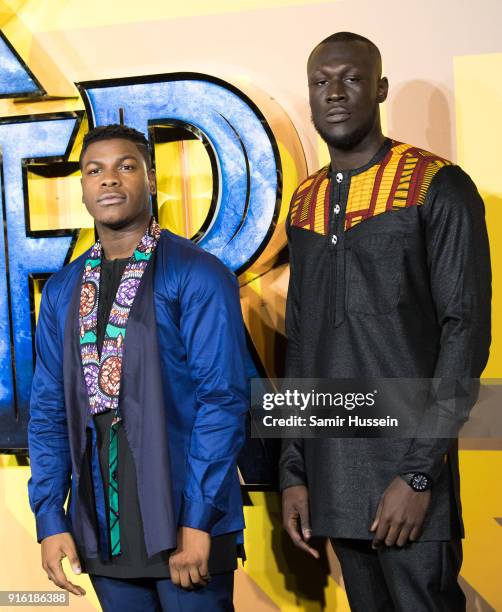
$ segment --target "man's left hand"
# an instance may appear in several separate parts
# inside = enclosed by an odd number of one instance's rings
[[[206,586],[210,578],[208,568],[208,563],[211,544],[211,538],[209,533],[193,528],[183,526],[178,528],[177,547],[175,551],[170,555],[169,563],[171,579],[174,584],[188,590],[192,590],[195,588]]]
[[[399,475],[390,484],[385,491],[380,501],[373,524],[370,529],[375,535],[371,546],[375,549],[383,545],[390,546],[396,545],[402,547],[409,541],[414,541],[418,538],[431,498],[431,490],[418,492],[413,490]]]

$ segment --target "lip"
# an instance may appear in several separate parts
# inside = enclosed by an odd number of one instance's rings
[[[349,119],[352,114],[344,108],[333,108],[329,110],[324,119],[329,123],[340,123],[345,121]]]
[[[109,205],[122,203],[126,198],[124,194],[117,192],[110,192],[104,194],[98,198],[97,203],[104,205]]]

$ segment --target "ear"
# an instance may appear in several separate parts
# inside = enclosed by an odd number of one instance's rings
[[[389,85],[387,77],[383,77],[379,79],[377,90],[377,97],[378,103],[383,103],[387,98]]]
[[[147,172],[148,177],[149,189],[151,195],[155,195],[157,191],[156,184],[156,174],[154,169],[150,168]]]

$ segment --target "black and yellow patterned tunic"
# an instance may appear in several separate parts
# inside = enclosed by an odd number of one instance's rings
[[[306,179],[294,193],[288,223],[291,273],[286,318],[288,342],[287,377],[315,378],[399,377],[408,378],[480,377],[487,361],[490,342],[491,273],[483,203],[471,179],[457,166],[426,151],[388,139],[365,167],[337,172],[326,167]],[[281,461],[281,488],[306,483],[309,488],[313,534],[349,538],[373,538],[369,530],[383,491],[396,475],[411,472],[424,472],[433,479],[432,503],[421,535],[422,540],[446,540],[462,534],[456,440],[417,438],[411,439],[304,439],[285,444]]]

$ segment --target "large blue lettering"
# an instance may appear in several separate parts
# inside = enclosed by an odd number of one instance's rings
[[[266,244],[278,212],[280,163],[274,147],[274,139],[267,130],[263,117],[249,100],[225,83],[204,75],[190,74],[154,76],[139,83],[137,78],[79,84],[90,120],[96,125],[118,123],[119,109],[123,109],[126,124],[146,133],[150,124],[172,120],[195,127],[203,133],[214,150],[220,175],[218,201],[214,217],[198,245],[217,256],[232,270],[239,272],[246,268]]]
[[[32,237],[27,235],[27,222],[24,205],[25,199],[22,177],[22,160],[51,157],[64,158],[79,118],[73,112],[58,115],[19,117],[12,119],[0,119],[0,145],[2,152],[3,178],[3,207],[5,214],[8,253],[7,266],[9,282],[8,291],[2,292],[2,326],[0,330],[0,354],[2,389],[0,426],[4,435],[15,427],[16,435],[7,435],[9,446],[26,445],[25,432],[23,427],[26,423],[33,368],[33,341],[31,327],[29,289],[29,274],[45,274],[55,272],[63,266],[71,244],[71,237]],[[5,331],[9,324],[9,305],[10,309],[10,325],[13,335],[11,339],[15,355],[9,355],[10,349]],[[18,423],[13,422],[12,399],[14,399],[12,381],[15,382]],[[0,259],[0,283],[5,282],[5,267]],[[15,377],[6,371],[14,364]]]
[[[29,69],[24,63],[3,33],[0,30],[0,97],[15,97],[38,96],[45,93],[43,89]]]

